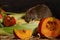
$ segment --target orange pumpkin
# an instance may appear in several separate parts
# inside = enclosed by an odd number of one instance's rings
[[[54,38],[58,36],[59,36],[60,30],[60,20],[57,19],[53,17],[48,17],[43,19],[42,19],[39,24],[37,31],[40,33],[38,34],[41,34],[48,38]]]
[[[28,39],[32,36],[32,31],[30,30],[20,30],[14,29],[14,33],[15,33],[17,37],[23,40]]]

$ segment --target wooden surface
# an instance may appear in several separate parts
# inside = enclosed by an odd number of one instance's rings
[[[16,36],[0,36],[0,40],[21,40],[14,37]],[[54,39],[52,38],[53,39],[49,39],[43,38],[45,39],[37,37],[32,37],[28,40],[60,40],[60,39]]]

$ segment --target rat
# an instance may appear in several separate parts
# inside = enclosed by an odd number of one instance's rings
[[[52,16],[52,13],[48,6],[44,4],[40,4],[42,5],[37,5],[30,8],[26,11],[25,20],[25,21],[29,23],[31,21],[39,19],[40,21],[43,17],[44,18],[51,16]]]

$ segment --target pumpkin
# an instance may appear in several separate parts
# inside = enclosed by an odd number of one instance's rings
[[[12,26],[16,24],[16,19],[13,17],[8,16],[10,15],[6,15],[3,20],[3,22],[4,26],[8,26],[6,27]]]
[[[0,19],[2,19],[2,14],[0,14]]]
[[[39,34],[44,36],[48,38],[57,38],[55,37],[59,36],[60,28],[60,20],[56,18],[52,17],[49,17],[42,19],[39,24],[37,30]]]
[[[14,29],[14,32],[17,37],[23,40],[29,39],[32,35],[32,30],[20,30]]]

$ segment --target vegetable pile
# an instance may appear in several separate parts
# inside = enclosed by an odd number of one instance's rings
[[[27,39],[25,40],[29,39],[33,34],[34,36],[38,35],[38,32],[40,36],[38,37],[43,36],[44,36],[48,38],[55,38],[60,35],[60,20],[54,17],[50,17],[42,18],[42,20],[38,21],[37,20],[31,21],[28,23],[23,19],[22,18],[26,13],[25,12],[23,13],[17,14],[19,13],[14,13],[6,12],[2,12],[4,13],[0,13],[0,35],[15,35],[19,38],[23,40]]]
[[[28,40],[32,36],[32,34],[38,25],[39,23],[39,21],[35,21],[33,22],[32,21],[28,23],[27,22],[25,22],[25,20],[21,18],[25,15],[25,12],[24,13],[11,13],[11,12],[3,12],[3,13],[0,13],[2,15],[0,16],[0,35],[14,35],[14,33],[17,33],[15,35],[19,34],[20,35],[21,34],[21,35],[26,35],[27,34],[27,36],[26,37],[24,36],[24,38],[21,39],[25,39],[25,38],[28,37]],[[18,30],[26,30],[26,33],[23,33],[23,31],[19,32]],[[31,30],[29,31],[29,30]],[[15,30],[16,29],[16,30]],[[28,32],[29,32],[29,33]],[[22,33],[22,34],[21,33]],[[23,36],[22,37],[23,37]]]

